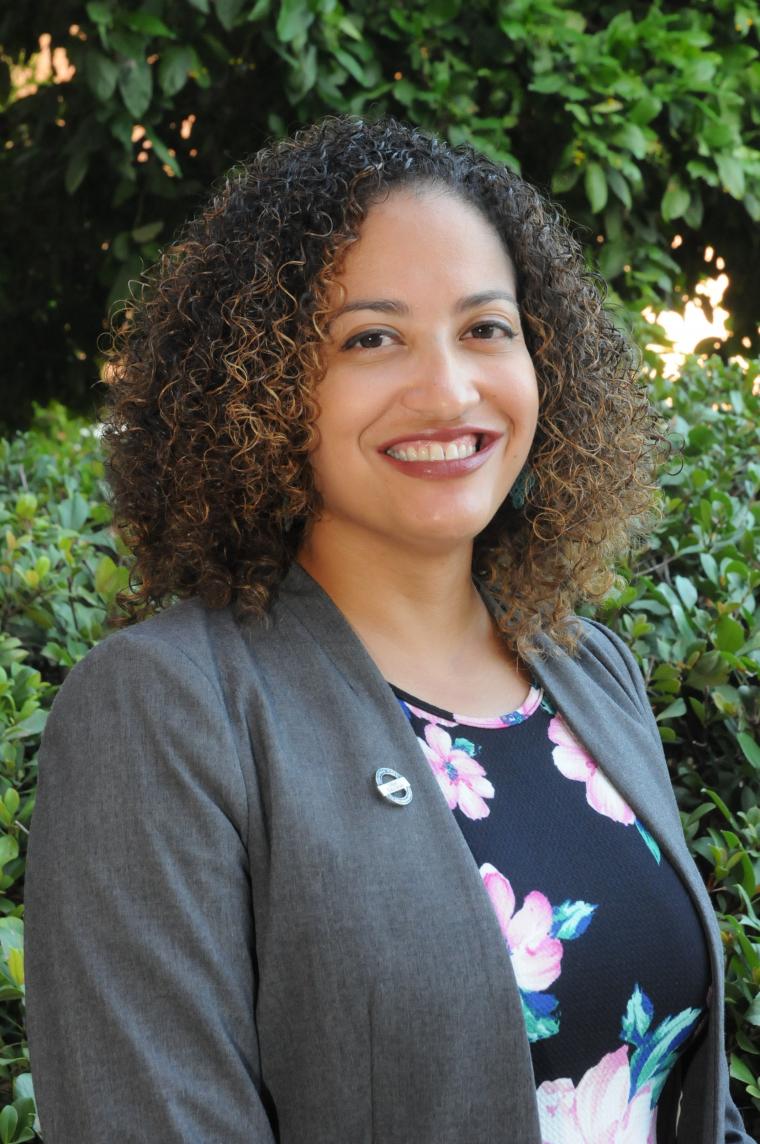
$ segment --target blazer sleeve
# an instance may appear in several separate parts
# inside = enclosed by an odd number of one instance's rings
[[[636,660],[631,651],[624,641],[609,629],[597,621],[589,620],[588,624],[612,644],[621,658],[630,681],[630,693],[634,696],[643,717],[659,750],[662,750],[659,730],[648,697],[644,680]],[[726,1055],[724,1051],[720,1055],[720,1090],[725,1093],[724,1122],[724,1144],[758,1144],[755,1140],[746,1133],[741,1115],[732,1099],[730,1092],[730,1081]]]
[[[138,627],[108,637],[70,672],[53,704],[40,751],[37,801],[30,830],[26,883],[27,1024],[33,1082],[45,1144],[180,1144],[204,1140],[238,1144],[275,1144],[262,1081],[254,1013],[256,989],[254,930],[247,856],[247,800],[240,762],[219,688],[186,654]]]

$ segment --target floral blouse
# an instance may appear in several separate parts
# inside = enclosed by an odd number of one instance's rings
[[[682,883],[651,836],[536,685],[518,710],[494,718],[475,718],[439,709],[391,685],[473,854],[503,934],[520,993],[533,1064],[543,1144],[655,1144],[658,1101],[668,1075],[705,1010],[709,976],[707,950],[697,914]]]

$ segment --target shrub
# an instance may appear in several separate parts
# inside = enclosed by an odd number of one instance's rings
[[[676,380],[656,380],[653,388],[679,449],[678,462],[669,464],[659,480],[663,491],[662,519],[644,548],[622,572],[625,582],[597,613],[628,642],[640,663],[665,744],[687,839],[712,896],[726,950],[727,1027],[737,1099],[760,1130],[760,811],[758,807],[760,788],[760,684],[760,592],[760,363],[725,365],[715,356],[706,365],[692,359]]]
[[[9,1144],[34,1139],[35,1106],[24,1027],[24,989],[22,880],[28,825],[34,809],[37,747],[50,705],[66,671],[104,636],[108,612],[116,592],[127,583],[126,552],[111,531],[96,430],[82,421],[70,418],[60,405],[52,405],[47,411],[37,409],[34,427],[11,441],[0,440],[0,820],[0,1106],[0,1140]]]
[[[760,641],[760,507],[757,496],[760,479],[760,363],[724,365],[715,357],[705,364],[692,359],[677,380],[654,379],[653,390],[681,450],[662,475],[662,519],[621,575],[620,583],[596,614],[627,640],[641,665],[665,744],[687,839],[713,899],[725,945],[728,1044],[735,1095],[751,1132],[760,1130],[760,1073],[757,1029],[760,1024],[760,749],[758,745]],[[23,916],[21,883],[28,826],[34,807],[37,748],[48,710],[67,670],[105,635],[117,592],[128,583],[129,555],[111,529],[97,430],[55,404],[37,411],[31,430],[0,443],[0,762],[0,1107],[0,1141],[33,1140],[35,1108],[24,1027]]]

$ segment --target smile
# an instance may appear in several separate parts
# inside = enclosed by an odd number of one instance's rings
[[[467,434],[449,442],[416,440],[389,448],[386,452],[389,456],[402,461],[423,461],[430,462],[453,461],[469,457],[476,453],[478,448],[478,437],[472,434]]]
[[[484,433],[480,434],[463,434],[447,441],[436,440],[410,439],[395,443],[379,453],[384,461],[408,477],[429,480],[438,480],[463,477],[484,465],[493,453],[503,433]]]

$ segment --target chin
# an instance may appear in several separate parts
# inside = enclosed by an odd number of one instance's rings
[[[406,529],[394,535],[397,541],[403,536],[407,546],[434,554],[450,554],[453,550],[466,547],[470,548],[476,538],[487,526],[487,522],[480,521],[467,526],[452,527],[452,521],[440,521],[437,527],[435,522],[428,521],[414,530]]]

